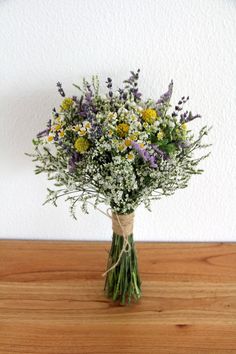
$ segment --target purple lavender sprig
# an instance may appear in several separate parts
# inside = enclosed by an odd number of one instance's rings
[[[65,93],[62,87],[62,84],[60,82],[56,82],[58,83],[56,84],[58,88],[58,91],[62,97],[65,97]]]
[[[108,77],[106,82],[107,86],[107,87],[109,91],[108,93],[110,98],[114,97],[113,96],[112,87],[112,79],[109,77]]]
[[[85,101],[88,105],[92,105],[93,92],[91,88],[90,84],[87,84],[87,92],[85,94]]]
[[[51,119],[50,119],[47,124],[47,128],[46,129],[42,131],[37,134],[37,138],[41,138],[47,136],[49,134],[51,127]]]
[[[185,103],[189,100],[189,96],[186,97],[186,99],[184,95],[179,101],[177,105],[175,106],[175,110],[172,114],[172,117],[177,117],[179,112],[183,110],[183,107]],[[186,115],[188,114],[188,111],[187,111],[183,114]],[[181,117],[183,115],[182,113]]]
[[[157,167],[156,161],[156,157],[152,155],[150,155],[148,151],[146,149],[142,148],[141,148],[139,144],[133,141],[132,143],[132,147],[138,152],[139,156],[143,158],[143,160],[150,163],[150,167],[155,168]]]
[[[169,157],[167,153],[162,150],[155,144],[151,144],[151,145],[153,149],[159,156],[165,160],[169,159]]]
[[[193,116],[192,112],[189,112],[189,114],[187,110],[186,112],[180,115],[180,122],[181,124],[190,122],[191,121],[197,118],[201,118],[201,115],[198,114],[194,115]]]
[[[37,134],[37,138],[41,138],[47,136],[49,132],[49,129],[46,129],[42,131]]]
[[[161,96],[156,103],[159,105],[160,103],[160,105],[169,104],[172,94],[173,90],[173,80],[171,80],[170,84],[169,84],[167,92],[166,92],[162,95]]]
[[[60,116],[59,115],[57,112],[55,106],[52,111],[53,111],[53,113],[56,118]],[[51,119],[48,123],[48,125],[50,121],[50,128],[51,126]]]
[[[136,73],[132,71],[131,70],[131,75],[129,79],[125,80],[124,83],[126,84],[125,88],[128,89],[131,94],[133,94],[133,95],[136,100],[140,100],[140,99],[142,95],[139,91],[138,86],[138,82],[140,70],[139,68]],[[124,99],[126,99],[125,97]]]
[[[81,154],[77,153],[78,152],[73,152],[73,153],[70,159],[69,160],[69,172],[72,173],[75,171],[77,162],[79,162],[80,161],[82,157]]]

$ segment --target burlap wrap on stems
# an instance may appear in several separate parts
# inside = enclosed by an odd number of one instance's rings
[[[112,228],[114,233],[121,236],[126,237],[132,234],[133,233],[134,213],[126,214],[117,214],[113,212],[112,213]]]

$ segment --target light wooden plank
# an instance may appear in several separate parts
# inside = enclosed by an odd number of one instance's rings
[[[236,353],[236,243],[138,243],[139,264],[143,282],[143,297],[139,303],[124,307],[114,304],[105,298],[103,292],[103,279],[101,275],[105,267],[109,243],[92,242],[0,241],[0,353],[65,354],[69,353],[94,354],[153,353],[186,354],[219,354]]]

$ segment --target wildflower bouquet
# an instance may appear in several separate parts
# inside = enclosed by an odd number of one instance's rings
[[[50,119],[45,130],[39,133],[33,141],[35,152],[30,155],[36,163],[36,174],[46,172],[50,180],[55,180],[55,190],[48,189],[48,196],[46,202],[52,202],[56,207],[58,198],[64,197],[69,201],[71,214],[75,217],[75,208],[77,203],[81,203],[82,210],[88,213],[88,205],[92,203],[96,209],[101,202],[110,206],[112,212],[113,238],[108,260],[105,285],[107,296],[124,304],[130,302],[132,298],[139,299],[141,295],[141,283],[138,271],[137,258],[133,238],[133,219],[136,208],[142,203],[149,209],[151,201],[173,194],[177,188],[185,188],[191,176],[203,172],[198,167],[199,162],[209,155],[194,156],[194,151],[209,146],[202,143],[203,136],[207,134],[208,129],[203,127],[196,138],[190,131],[189,123],[200,116],[183,110],[184,105],[190,97],[182,97],[171,113],[170,101],[174,82],[169,83],[168,91],[157,100],[143,99],[138,87],[139,70],[131,73],[130,79],[124,81],[123,87],[113,92],[111,77],[106,80],[108,91],[104,96],[99,93],[99,79],[93,76],[91,84],[84,79],[82,87],[74,85],[80,92],[79,96],[67,97],[60,82],[56,85],[63,99],[58,110],[54,108]]]

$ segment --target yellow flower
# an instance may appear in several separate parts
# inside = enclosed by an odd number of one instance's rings
[[[158,140],[162,140],[163,139],[165,135],[163,131],[159,131],[161,132],[158,132],[157,137]]]
[[[132,141],[130,139],[126,139],[125,142],[124,142],[127,147],[129,147],[130,146]]]
[[[52,142],[54,138],[52,135],[49,135],[47,138],[48,142]]]
[[[149,109],[144,110],[142,113],[142,117],[144,121],[150,124],[153,124],[154,122],[158,117],[157,112],[153,109],[147,108]]]
[[[54,127],[55,131],[59,131],[61,129],[61,125],[59,124]]]
[[[81,153],[81,154],[86,152],[88,149],[90,145],[89,141],[85,138],[81,137],[79,137],[75,142],[74,146],[77,151],[77,152]]]
[[[120,137],[123,137],[127,136],[129,129],[129,125],[125,123],[120,123],[116,128],[117,132]]]
[[[186,131],[187,129],[187,124],[185,123],[184,122],[181,126],[182,129]]]
[[[61,130],[59,134],[60,138],[64,137],[65,134],[63,130],[62,131]]]
[[[127,158],[129,161],[133,161],[135,157],[136,156],[132,153],[134,152],[131,152],[127,154]]]
[[[62,101],[61,106],[61,110],[64,111],[68,111],[73,105],[73,100],[70,98],[66,98]]]
[[[144,149],[142,148],[144,148],[144,144],[142,143],[139,144],[140,148]]]

